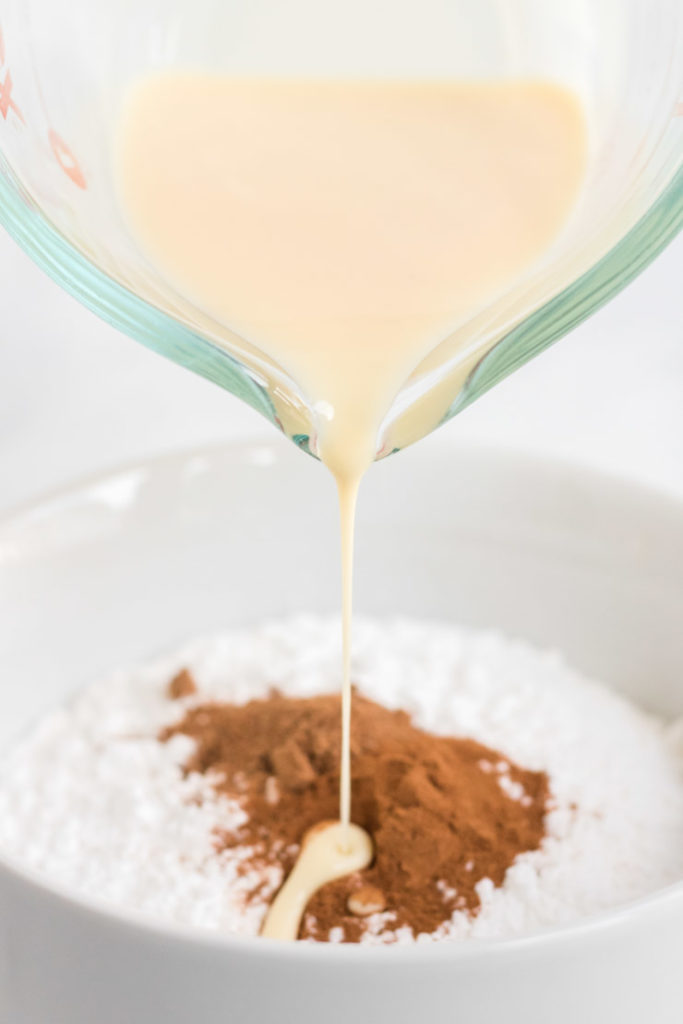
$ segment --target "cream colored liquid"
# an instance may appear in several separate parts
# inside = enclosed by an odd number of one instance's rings
[[[341,822],[350,822],[350,675],[353,524],[359,481],[375,455],[379,428],[401,386],[430,351],[456,327],[513,284],[553,244],[576,198],[585,164],[585,126],[582,110],[573,93],[545,82],[304,82],[173,74],[144,79],[133,92],[122,116],[119,151],[120,191],[133,228],[150,257],[186,297],[278,362],[300,386],[319,415],[317,450],[337,480],[342,523],[343,593],[343,648]],[[434,408],[434,424],[444,410]]]
[[[353,872],[367,868],[373,860],[373,844],[367,832],[355,824],[345,826],[339,822],[324,824],[304,838],[298,860],[271,905],[260,933],[267,937],[294,941],[298,935],[305,908],[311,898],[320,887]]]

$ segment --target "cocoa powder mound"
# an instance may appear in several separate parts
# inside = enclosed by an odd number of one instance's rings
[[[326,940],[331,927],[342,927],[345,941],[359,941],[367,921],[348,910],[349,898],[362,889],[379,890],[389,916],[384,931],[407,926],[416,934],[433,932],[459,908],[476,914],[479,902],[475,887],[485,877],[498,886],[518,854],[538,848],[544,836],[544,818],[549,795],[547,775],[525,770],[473,740],[432,735],[414,726],[406,712],[389,710],[355,693],[352,716],[353,820],[370,832],[376,848],[371,868],[325,886],[310,901],[299,937]],[[185,766],[188,772],[211,773],[217,790],[241,802],[249,819],[237,834],[219,834],[218,847],[253,846],[253,864],[279,863],[287,874],[296,860],[303,835],[314,824],[339,817],[340,705],[337,695],[296,700],[274,691],[268,698],[241,705],[206,703],[189,710],[181,722],[160,734],[162,742],[181,732],[196,740],[196,751]]]

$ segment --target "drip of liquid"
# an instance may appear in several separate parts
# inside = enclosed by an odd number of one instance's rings
[[[362,870],[370,865],[373,857],[373,844],[367,832],[355,824],[346,825],[336,822],[324,824],[312,830],[304,839],[298,860],[269,908],[260,934],[267,937],[294,941],[297,937],[306,906],[316,891],[324,885],[353,872]]]
[[[336,479],[341,513],[343,646],[340,826],[351,838],[350,679],[353,541],[356,500],[361,478],[376,454],[380,426],[405,381],[440,342],[516,282],[553,244],[576,200],[585,165],[586,135],[583,111],[575,95],[557,84],[539,81],[453,82],[312,81],[244,79],[174,72],[144,79],[133,89],[121,118],[118,151],[120,193],[132,228],[146,252],[182,295],[274,360],[299,384],[317,415],[317,451]],[[443,393],[437,388],[420,402],[420,417],[436,424],[443,412]],[[331,870],[339,849],[322,841],[317,864],[329,854]]]
[[[352,636],[353,566],[356,506],[360,479],[352,478],[348,480],[337,478],[341,533],[342,599],[342,665],[341,720],[340,787],[340,821],[344,827],[348,827],[351,819],[351,717],[352,695],[351,668]]]

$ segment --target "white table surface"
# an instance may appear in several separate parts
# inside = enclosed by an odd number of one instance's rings
[[[0,234],[0,511],[79,476],[153,454],[227,439],[276,436],[272,427],[255,412],[215,386],[157,356],[97,319],[42,274],[6,235]],[[572,458],[683,494],[683,238],[679,238],[650,268],[615,300],[550,350],[507,380],[422,444],[449,445],[458,437]]]

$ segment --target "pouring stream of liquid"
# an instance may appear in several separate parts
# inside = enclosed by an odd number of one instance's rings
[[[379,429],[402,385],[431,350],[457,327],[503,293],[548,251],[566,220],[577,195],[585,166],[586,138],[584,115],[576,96],[558,84],[539,81],[419,82],[266,80],[168,72],[145,79],[135,86],[124,108],[118,133],[118,177],[122,202],[140,245],[180,294],[274,359],[301,387],[318,419],[314,447],[337,481],[341,519],[343,658],[339,841],[351,848],[351,636],[354,519],[359,482],[376,454]],[[329,857],[330,880],[339,868],[339,856],[320,840]],[[313,877],[325,881],[318,856]],[[436,423],[444,409],[427,410]],[[299,885],[304,867],[295,868]]]

